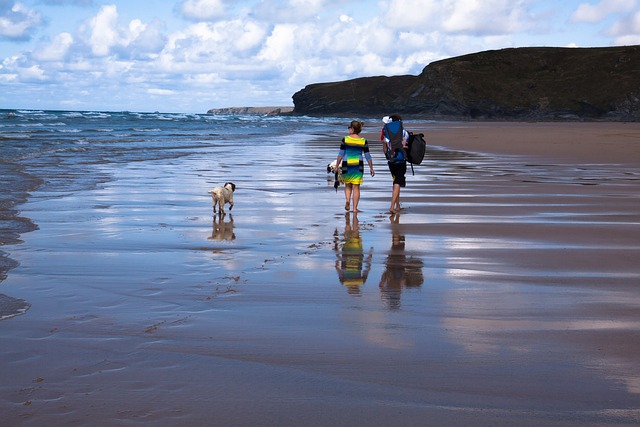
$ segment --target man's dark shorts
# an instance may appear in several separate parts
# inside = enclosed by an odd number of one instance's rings
[[[406,185],[406,162],[396,163],[389,162],[388,165],[393,178],[393,183],[398,185],[404,188]]]

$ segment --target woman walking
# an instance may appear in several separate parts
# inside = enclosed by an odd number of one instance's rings
[[[342,176],[345,187],[344,191],[346,200],[345,206],[345,210],[351,211],[351,201],[353,201],[353,212],[359,212],[358,207],[360,196],[360,186],[363,182],[364,166],[364,158],[368,163],[372,178],[375,174],[367,140],[359,135],[364,124],[362,122],[354,120],[350,124],[348,128],[350,134],[343,138],[337,160],[337,165],[342,165]]]

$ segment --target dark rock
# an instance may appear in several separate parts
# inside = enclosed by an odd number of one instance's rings
[[[282,107],[228,107],[208,110],[206,114],[221,115],[256,115],[271,116],[286,115],[292,112],[293,107],[280,106]]]
[[[404,100],[401,94],[416,81],[417,76],[403,76],[389,77],[380,76],[376,77],[361,78],[342,82],[313,84],[298,92],[293,96],[294,106],[294,113],[322,115],[336,113],[350,113],[377,114],[394,106],[401,107]]]
[[[396,114],[473,119],[515,119],[558,120],[590,119],[640,121],[640,46],[600,48],[514,48],[471,54],[430,63],[419,76],[369,77],[340,82],[312,84],[293,95],[294,114],[325,115],[351,114],[362,115]]]

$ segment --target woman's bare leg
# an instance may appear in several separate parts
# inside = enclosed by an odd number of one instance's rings
[[[392,197],[390,209],[389,210],[391,213],[395,213],[400,211],[400,185],[398,184],[394,184],[393,187]]]
[[[345,206],[345,210],[349,211],[350,209],[350,201],[353,189],[353,184],[345,184],[344,192],[345,194],[346,201]]]
[[[353,185],[353,204],[354,212],[359,212],[358,207],[358,205],[360,197],[360,185]]]

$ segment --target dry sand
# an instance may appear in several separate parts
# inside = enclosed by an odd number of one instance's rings
[[[24,244],[11,247],[11,256],[21,263],[2,284],[2,290],[33,305],[26,314],[0,322],[0,410],[3,426],[123,425],[444,426],[587,426],[640,425],[640,125],[616,123],[407,123],[413,130],[424,128],[430,147],[425,163],[417,168],[402,196],[404,211],[397,216],[386,215],[390,193],[388,173],[371,131],[377,177],[366,177],[359,217],[344,214],[342,193],[335,194],[321,169],[336,153],[336,141],[314,140],[304,146],[305,161],[320,166],[302,174],[293,188],[286,173],[259,164],[235,179],[238,189],[233,214],[212,222],[207,206],[204,159],[182,160],[191,163],[130,165],[117,172],[116,180],[99,189],[54,199],[35,196],[21,210],[41,228],[23,236]]]
[[[430,126],[428,133],[432,141],[444,144],[447,148],[486,153],[527,156],[532,159],[542,158],[557,162],[575,164],[590,164],[594,163],[621,164],[637,166],[640,161],[640,126],[636,123],[587,123],[542,122],[538,123],[460,123],[438,127]]]

